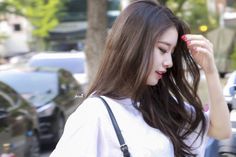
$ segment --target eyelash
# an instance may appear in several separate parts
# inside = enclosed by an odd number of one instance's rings
[[[165,49],[161,48],[158,49],[163,53],[166,53],[167,51]]]

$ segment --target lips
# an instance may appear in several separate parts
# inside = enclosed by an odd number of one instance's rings
[[[155,71],[157,75],[158,79],[161,79],[163,76],[165,72],[159,71]]]

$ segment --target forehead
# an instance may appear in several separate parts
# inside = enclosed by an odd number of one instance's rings
[[[157,42],[158,43],[165,43],[171,46],[175,46],[177,43],[178,37],[178,33],[175,27],[171,27],[167,29],[160,37]]]

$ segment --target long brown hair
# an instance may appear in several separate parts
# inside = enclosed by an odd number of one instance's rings
[[[191,156],[196,156],[192,152],[192,148],[183,141],[201,124],[199,136],[203,137],[206,130],[206,121],[202,109],[202,105],[197,93],[197,89],[199,81],[200,75],[198,67],[190,55],[185,43],[179,38],[190,31],[186,24],[178,18],[167,8],[154,2],[141,0],[131,3],[120,15],[116,20],[107,38],[103,57],[97,74],[88,92],[87,97],[93,93],[97,95],[102,95],[116,99],[120,99],[129,97],[136,102],[140,102],[139,110],[142,112],[144,119],[149,125],[162,131],[165,135],[169,137],[173,144],[175,155],[176,157]],[[168,70],[166,75],[154,86],[147,86],[146,81],[152,65],[151,58],[154,50],[154,46],[159,37],[170,27],[175,27],[178,32],[178,41],[172,57],[173,63],[173,67]],[[186,109],[185,101],[190,104],[190,109]],[[192,80],[191,82],[187,81],[186,72]]]

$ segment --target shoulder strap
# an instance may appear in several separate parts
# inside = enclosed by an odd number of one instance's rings
[[[120,144],[120,148],[123,153],[123,156],[126,157],[130,157],[130,153],[129,152],[128,147],[125,143],[124,139],[121,132],[116,120],[114,115],[111,109],[108,104],[105,100],[105,99],[100,96],[97,97],[100,98],[102,100],[106,107],[108,112],[113,125],[115,131]]]

